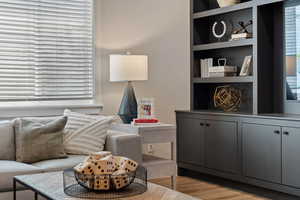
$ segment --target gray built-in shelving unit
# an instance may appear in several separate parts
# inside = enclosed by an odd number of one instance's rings
[[[283,86],[282,82],[283,72],[283,43],[284,39],[283,34],[283,14],[282,10],[283,4],[283,0],[245,0],[236,5],[227,7],[219,8],[216,0],[191,0],[191,110],[207,111],[211,112],[220,111],[213,106],[213,95],[216,87],[229,84],[242,90],[242,103],[238,112],[249,114],[274,113],[279,113],[283,111]],[[214,58],[214,65],[217,65],[217,58],[227,58],[228,65],[238,66],[240,71],[244,58],[249,55],[253,55],[252,68],[252,75],[247,77],[238,77],[201,78],[200,63],[200,59],[210,58]],[[241,21],[247,22],[253,19],[253,24],[249,29],[253,34],[253,38],[234,41],[230,41],[231,31],[239,27],[238,22]],[[220,21],[225,20],[229,30],[225,37],[218,41],[212,34],[212,26],[215,21]]]
[[[300,151],[300,115],[283,113],[284,97],[283,93],[285,89],[284,72],[284,17],[285,4],[284,0],[260,0],[244,1],[238,5],[222,8],[218,8],[216,0],[191,0],[191,101],[191,110],[185,111],[176,111],[177,133],[177,164],[179,174],[195,176],[195,172],[212,175],[253,185],[300,196],[300,161],[299,157]],[[230,65],[241,66],[246,55],[253,55],[253,75],[248,77],[201,78],[200,73],[199,60],[205,58],[218,58],[223,57],[227,58]],[[230,41],[226,38],[222,41],[217,41],[211,35],[211,27],[215,20],[221,19],[232,25],[234,29],[240,20],[246,21],[253,20],[253,39]],[[242,90],[243,99],[239,112],[230,113],[218,110],[213,105],[213,94],[216,87],[229,84]],[[300,0],[294,0],[297,4]]]

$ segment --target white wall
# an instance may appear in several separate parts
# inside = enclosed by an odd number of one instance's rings
[[[149,80],[147,81],[134,83],[137,98],[142,97],[151,97],[155,98],[155,109],[156,115],[161,121],[169,123],[175,123],[175,116],[174,111],[177,109],[189,109],[190,93],[189,79],[190,75],[189,64],[189,0],[96,0],[96,14],[97,64],[98,86],[102,87],[97,89],[101,94],[98,98],[104,105],[104,114],[116,114],[118,110],[126,83],[113,83],[109,82],[109,66],[108,59],[110,53],[124,53],[129,50],[132,54],[144,54],[149,56]]]

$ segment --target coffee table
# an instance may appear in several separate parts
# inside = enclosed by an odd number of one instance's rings
[[[16,184],[20,184],[31,190],[35,193],[35,200],[38,200],[38,197],[41,196],[49,200],[87,200],[83,199],[71,197],[65,194],[63,188],[63,172],[49,172],[51,173],[46,173],[27,175],[15,176],[13,181],[14,185],[14,200],[17,200],[17,195]],[[148,183],[148,188],[147,192],[137,196],[122,198],[124,200],[200,200],[195,198],[173,190],[169,189],[165,187],[150,183]]]

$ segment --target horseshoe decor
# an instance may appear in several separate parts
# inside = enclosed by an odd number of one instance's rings
[[[220,39],[225,36],[225,35],[227,31],[227,26],[225,22],[223,21],[221,21],[221,23],[223,26],[223,32],[221,34],[217,34],[216,31],[216,27],[218,23],[219,22],[215,22],[213,25],[212,30],[214,37],[218,38],[219,39]]]

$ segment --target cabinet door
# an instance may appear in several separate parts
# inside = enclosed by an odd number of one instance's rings
[[[203,165],[204,157],[204,122],[200,120],[196,119],[188,118],[181,118],[177,119],[177,132],[178,158],[177,158],[179,162],[183,162],[198,165]]]
[[[282,131],[283,132],[282,139],[282,182],[283,184],[295,187],[300,188],[300,144],[300,129],[298,128],[283,128]]]
[[[277,183],[281,183],[281,127],[265,125],[251,124],[244,123],[242,131],[243,145],[243,153],[244,175],[246,176]]]
[[[205,137],[205,163],[206,167],[222,171],[234,173],[238,172],[238,147],[237,126],[236,122],[212,121],[211,120],[206,122]]]

